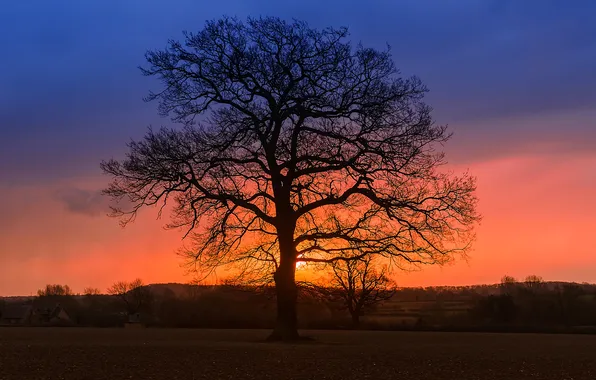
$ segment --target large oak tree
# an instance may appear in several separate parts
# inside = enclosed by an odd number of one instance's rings
[[[297,338],[295,269],[297,262],[330,263],[380,254],[397,262],[440,263],[468,249],[477,219],[474,178],[466,174],[456,176],[443,170],[444,156],[438,149],[449,137],[445,126],[434,124],[430,109],[422,100],[427,90],[418,78],[401,78],[389,52],[349,44],[347,29],[312,29],[304,22],[265,18],[242,20],[227,18],[208,22],[199,33],[185,33],[184,42],[170,41],[166,50],[148,51],[143,74],[160,79],[164,87],[148,96],[148,100],[158,100],[160,113],[183,125],[176,129],[150,130],[143,140],[131,142],[126,159],[102,162],[102,169],[114,177],[106,193],[118,199],[125,198],[130,208],[115,210],[126,224],[143,206],[156,205],[163,208],[170,200],[174,202],[171,227],[185,228],[191,243],[186,256],[199,270],[232,263],[254,273],[273,274],[277,297],[277,322],[271,338],[288,340]]]

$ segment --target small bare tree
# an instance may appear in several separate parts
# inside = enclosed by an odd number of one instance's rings
[[[506,275],[501,278],[500,286],[500,290],[502,294],[507,295],[513,295],[518,287],[519,284],[515,278],[511,276],[507,275]]]
[[[52,284],[48,284],[46,287],[37,291],[37,295],[40,297],[65,296],[73,296],[73,293],[71,289],[68,285]]]
[[[107,289],[107,293],[117,297],[123,305],[126,311],[129,316],[137,313],[148,307],[152,301],[152,295],[150,289],[144,285],[141,279],[136,279],[130,282],[120,281],[115,283]]]
[[[99,288],[89,287],[85,287],[83,291],[83,295],[88,296],[94,296],[101,295],[101,291]]]
[[[126,224],[145,206],[158,205],[161,210],[173,200],[171,228],[184,228],[192,243],[183,253],[192,268],[209,271],[221,265],[243,266],[244,272],[274,278],[277,301],[277,321],[271,339],[298,339],[296,310],[297,292],[295,274],[297,262],[329,264],[379,255],[399,263],[441,263],[469,249],[477,219],[474,178],[467,174],[456,176],[440,168],[446,161],[438,148],[451,137],[444,126],[435,124],[423,97],[427,89],[417,77],[401,78],[388,52],[349,44],[347,28],[315,30],[302,21],[287,22],[276,18],[249,19],[246,23],[230,17],[208,22],[200,33],[186,33],[184,42],[172,41],[165,50],[147,52],[143,74],[161,79],[164,88],[149,95],[148,100],[158,100],[160,113],[184,124],[184,129],[150,130],[144,140],[130,143],[126,160],[102,162],[102,169],[115,179],[104,192],[118,200],[125,198],[128,208],[114,210]]]
[[[524,281],[527,288],[531,290],[538,290],[543,288],[545,284],[543,279],[541,276],[535,275],[528,275],[525,279]]]
[[[308,284],[315,292],[330,302],[338,302],[342,308],[348,311],[352,320],[352,327],[357,329],[360,325],[360,317],[381,303],[390,299],[395,293],[396,287],[387,274],[387,266],[374,266],[371,258],[367,257],[359,260],[337,261],[331,264],[331,279],[314,284]]]

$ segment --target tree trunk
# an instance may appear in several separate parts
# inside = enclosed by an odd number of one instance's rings
[[[284,265],[280,265],[274,276],[276,289],[277,303],[277,316],[275,328],[269,339],[286,341],[297,340],[299,337],[297,329],[297,288],[295,282],[295,268],[288,264]]]
[[[299,339],[297,327],[297,288],[295,280],[296,260],[295,249],[293,243],[293,231],[291,235],[280,236],[280,263],[274,275],[277,301],[277,315],[276,324],[274,330],[268,340],[273,340],[290,341]]]

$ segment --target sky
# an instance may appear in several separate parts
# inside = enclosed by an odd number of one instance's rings
[[[184,0],[154,1],[147,0],[57,1],[27,0],[2,3],[0,16],[0,295],[30,295],[47,283],[69,284],[76,292],[89,285],[104,290],[115,281],[141,278],[146,282],[189,282],[174,251],[182,244],[180,232],[163,230],[166,220],[156,220],[155,210],[145,210],[134,224],[121,228],[115,219],[106,217],[108,201],[100,193],[110,180],[99,169],[100,160],[123,157],[126,142],[143,136],[148,126],[173,125],[169,119],[157,116],[157,104],[141,101],[149,91],[159,89],[159,83],[139,74],[146,50],[165,48],[168,39],[181,39],[183,30],[199,31],[207,20],[224,16],[274,16],[306,20],[312,27],[348,26],[353,42],[376,48],[391,46],[393,59],[404,75],[417,75],[431,89],[426,100],[434,109],[435,122],[448,125],[454,136],[444,149],[454,171],[469,170],[478,180],[479,211],[483,215],[474,249],[467,258],[450,265],[394,274],[399,286],[460,285],[497,282],[506,274],[521,278],[534,273],[548,280],[596,282],[596,23],[596,3],[590,0],[496,0],[310,1],[247,0],[207,2]]]

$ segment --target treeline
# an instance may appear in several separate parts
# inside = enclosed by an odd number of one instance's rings
[[[596,331],[596,285],[558,282],[545,282],[541,277],[532,275],[521,281],[508,276],[504,276],[500,284],[463,287],[408,288],[399,290],[391,301],[383,306],[385,310],[382,314],[386,316],[410,316],[410,323],[403,323],[403,319],[384,318],[385,327],[393,329],[405,328],[422,329],[492,331],[575,331],[585,327],[585,331]],[[379,319],[371,315],[371,324],[379,323]],[[406,309],[410,313],[402,313]]]
[[[529,276],[523,283],[507,276],[501,281],[499,294],[479,298],[471,312],[471,318],[485,324],[512,326],[563,326],[567,327],[576,326],[596,326],[596,289],[595,285],[566,283],[553,284],[547,283],[537,276]]]
[[[499,331],[571,331],[580,327],[596,326],[596,286],[588,284],[558,283],[545,282],[537,276],[530,276],[523,282],[506,276],[499,285],[463,287],[401,288],[396,290],[391,298],[366,310],[358,327],[365,329],[393,329]],[[76,295],[67,287],[49,286],[39,292],[38,296],[28,301],[35,309],[60,304],[68,314],[72,326],[116,327],[134,324],[159,327],[212,328],[272,328],[275,320],[275,294],[272,288],[256,288],[233,286],[204,286],[173,284],[143,285],[140,279],[129,283],[122,282],[110,287],[108,295],[89,288],[86,294]],[[353,319],[340,299],[323,297],[305,289],[299,296],[299,316],[300,328],[322,329],[354,328]]]

